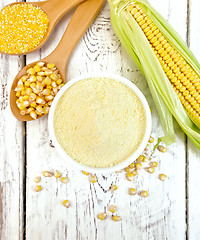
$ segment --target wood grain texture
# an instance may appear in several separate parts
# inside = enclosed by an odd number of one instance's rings
[[[23,225],[24,221],[23,190],[24,164],[24,144],[25,136],[24,125],[13,117],[9,105],[9,91],[14,77],[24,64],[23,57],[1,55],[0,62],[0,144],[1,148],[0,153],[0,240],[19,239],[23,239],[24,227]],[[0,1],[0,7],[2,7],[13,1],[8,0],[6,1]]]
[[[98,175],[98,183],[91,184],[86,176],[77,171],[70,168],[65,161],[59,157],[55,150],[50,144],[47,125],[47,117],[44,118],[27,124],[27,184],[26,207],[26,233],[27,239],[67,239],[71,240],[78,239],[103,239],[128,240],[136,239],[181,240],[186,238],[186,216],[185,171],[186,153],[185,136],[176,124],[177,142],[169,148],[166,154],[156,152],[155,157],[161,165],[152,176],[143,170],[132,184],[127,181],[124,173],[115,173],[103,176]],[[154,105],[145,80],[119,42],[110,25],[108,3],[78,45],[71,57],[67,69],[67,79],[69,80],[83,73],[105,71],[121,74],[134,82],[143,92],[147,98],[152,109],[153,121],[152,135],[156,138],[162,135],[162,131]],[[187,0],[167,1],[151,0],[150,2],[163,14],[178,31],[186,40]],[[27,63],[33,62],[49,54],[57,44],[71,15],[65,17],[55,30],[51,38],[42,50],[27,56]],[[32,191],[34,177],[42,174],[43,170],[59,170],[70,179],[69,183],[65,185],[54,178],[42,179],[43,192],[37,193]],[[118,208],[117,213],[124,219],[120,222],[112,222],[109,215],[107,220],[102,222],[97,219],[97,214],[104,211],[111,204],[116,204]],[[140,196],[129,197],[128,192],[129,186],[134,186],[139,191],[144,189],[150,192],[149,198],[143,200]],[[164,183],[158,180],[158,174],[163,172],[168,175],[168,180]],[[68,198],[72,205],[69,209],[65,209],[60,202]],[[119,189],[112,195],[109,189],[113,182],[117,184]],[[179,9],[178,16],[177,18],[177,9]]]
[[[196,240],[200,239],[200,230],[199,221],[200,209],[199,204],[200,194],[198,190],[200,187],[200,177],[199,173],[200,165],[200,151],[195,148],[191,141],[188,141],[187,155],[188,163],[187,175],[188,189],[188,239]],[[189,5],[190,11],[188,12],[189,16],[189,32],[188,30],[190,47],[193,52],[200,62],[200,48],[199,44],[200,40],[200,26],[198,23],[200,19],[199,10],[200,12],[200,2],[197,0],[190,0]]]

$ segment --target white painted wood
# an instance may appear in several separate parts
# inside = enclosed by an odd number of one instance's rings
[[[27,184],[26,207],[26,233],[27,239],[67,239],[71,240],[80,239],[116,239],[131,239],[153,239],[160,240],[164,239],[177,240],[185,239],[186,228],[185,220],[185,136],[176,124],[177,140],[176,144],[170,146],[166,154],[155,153],[160,165],[155,174],[151,175],[142,170],[133,183],[126,181],[124,173],[112,174],[104,176],[98,175],[98,183],[91,184],[86,177],[78,171],[71,169],[64,160],[59,157],[54,148],[50,147],[47,124],[47,117],[27,124]],[[156,138],[162,135],[162,132],[157,114],[145,80],[121,45],[110,26],[108,3],[78,45],[71,57],[67,70],[68,81],[82,73],[94,71],[107,71],[120,74],[132,80],[143,92],[147,98],[152,109],[153,121],[153,136]],[[186,35],[187,4],[186,0],[167,1],[151,0],[152,4],[165,16],[185,39]],[[38,60],[52,51],[61,37],[69,17],[65,17],[55,30],[51,38],[42,50],[27,56],[27,63]],[[41,184],[44,190],[39,193],[33,192],[31,188],[35,185],[33,180],[35,176],[41,175],[42,171],[57,169],[70,178],[69,184],[64,185],[54,178],[46,179],[42,178]],[[114,203],[118,208],[117,212],[123,220],[117,223],[110,220],[110,213],[107,220],[102,222],[97,219],[97,214],[105,210],[107,206]],[[146,200],[138,196],[129,196],[127,192],[129,186],[134,186],[139,190],[149,190],[149,196]],[[165,183],[158,180],[158,174],[163,172],[169,176]],[[60,202],[68,198],[72,205],[69,209],[65,209]],[[112,195],[109,190],[113,183],[117,184],[119,189]]]
[[[23,225],[24,220],[23,205],[23,186],[24,164],[24,143],[25,139],[24,124],[16,120],[11,113],[9,105],[9,94],[10,88],[15,76],[23,65],[23,57],[1,55],[0,62],[0,240],[23,239],[24,226]],[[5,0],[0,2],[0,8],[12,2],[11,0]]]
[[[187,171],[188,175],[187,177],[188,187],[188,239],[197,240],[200,238],[200,232],[199,219],[200,211],[199,204],[200,194],[199,190],[200,186],[200,177],[199,173],[200,165],[200,151],[188,140],[188,152],[187,150],[188,158],[188,167]],[[190,0],[190,16],[189,35],[189,39],[190,47],[193,52],[200,62],[200,48],[199,44],[200,40],[200,27],[198,23],[200,20],[199,12],[200,10],[200,2],[197,0]]]

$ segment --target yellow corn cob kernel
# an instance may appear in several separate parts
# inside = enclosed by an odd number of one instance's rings
[[[161,181],[165,181],[167,177],[165,174],[161,174],[160,173],[159,178]]]
[[[67,208],[71,207],[70,206],[69,201],[68,200],[64,200],[63,203],[63,205]]]
[[[66,184],[68,181],[66,177],[62,177],[61,180],[61,182]]]
[[[135,195],[136,193],[136,189],[134,188],[129,188],[129,194],[131,195]]]
[[[43,174],[44,177],[52,177],[54,175],[52,173],[48,171],[44,171]]]
[[[136,163],[136,168],[137,170],[141,170],[142,168],[142,164],[140,163]]]
[[[31,111],[30,114],[31,118],[36,119],[37,117],[37,115],[35,111]]]
[[[83,171],[81,172],[85,175],[90,175],[90,173],[85,171]]]
[[[117,185],[112,185],[110,189],[111,189],[112,192],[118,189]]]
[[[30,93],[29,97],[29,101],[31,101],[31,102],[36,100],[37,97],[35,93]]]
[[[38,183],[40,182],[41,178],[42,177],[37,176],[39,177],[35,177],[35,182]]]
[[[38,185],[32,189],[36,192],[38,192],[42,190],[42,187],[39,185]]]
[[[46,65],[48,66],[46,67],[51,69],[55,67],[55,64],[53,63],[49,63]]]
[[[60,178],[61,176],[60,172],[57,170],[54,171],[54,175],[56,178]]]
[[[33,68],[29,68],[27,71],[28,74],[33,75],[35,74],[35,70]]]
[[[103,213],[98,214],[98,218],[101,220],[107,219],[106,218],[107,216],[105,212]]]
[[[116,206],[115,205],[111,205],[109,208],[109,211],[113,213],[117,212],[116,211]]]
[[[122,218],[119,216],[115,215],[112,217],[113,221],[120,221]]]
[[[149,173],[154,173],[155,170],[154,167],[148,167],[144,169]]]
[[[146,191],[142,191],[138,194],[142,197],[148,197],[148,192]]]
[[[200,95],[200,79],[198,75],[195,71],[184,59],[179,53],[168,41],[144,11],[140,8],[139,3],[135,5],[128,5],[127,9],[133,17],[138,23],[149,42],[162,67],[178,96],[181,102],[187,113],[196,125],[200,128],[200,107],[199,103]],[[154,140],[151,138],[150,142]],[[142,10],[142,13],[139,11]]]
[[[35,65],[34,68],[33,68],[36,73],[41,71],[41,68],[37,65]]]
[[[97,182],[97,178],[96,175],[91,175],[90,178],[90,182],[95,183]]]
[[[59,79],[59,78],[58,74],[54,73],[53,72],[50,76],[50,78],[54,80],[55,81]]]
[[[134,180],[134,174],[132,173],[127,173],[126,176],[127,180],[132,181]]]
[[[148,164],[152,167],[158,167],[158,162],[151,162]]]

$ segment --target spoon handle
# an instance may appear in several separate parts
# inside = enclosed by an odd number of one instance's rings
[[[41,7],[47,14],[50,20],[52,25],[55,25],[64,15],[66,13],[74,7],[84,1],[86,0],[47,0],[49,1],[45,1],[33,3]]]
[[[106,0],[86,0],[79,5],[76,10],[70,21],[60,42],[56,48],[45,60],[50,60],[56,64],[62,73],[66,73],[66,66],[69,58],[76,45],[95,18],[103,6]]]

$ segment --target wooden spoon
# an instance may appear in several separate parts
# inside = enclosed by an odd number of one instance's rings
[[[80,4],[77,8],[69,23],[67,28],[60,42],[54,51],[49,55],[40,61],[47,63],[54,63],[59,70],[59,72],[62,78],[64,83],[66,83],[66,66],[70,56],[73,50],[82,36],[83,36],[85,32],[97,15],[103,6],[106,0],[87,0]],[[26,66],[19,72],[15,78],[11,88],[10,95],[10,107],[13,114],[18,120],[23,121],[30,121],[35,120],[28,115],[21,115],[19,109],[16,104],[17,97],[16,96],[16,92],[13,90],[16,88],[18,80],[24,75],[25,75],[27,70],[35,65],[38,61]],[[43,115],[37,117],[39,118],[45,115]]]
[[[66,13],[74,7],[84,1],[86,0],[47,0],[49,1],[37,2],[18,2],[12,3],[6,6],[9,6],[17,4],[32,4],[41,8],[47,15],[49,19],[49,23],[48,30],[46,34],[42,40],[39,45],[27,52],[20,54],[19,53],[13,54],[1,52],[0,53],[4,54],[13,55],[24,55],[32,52],[37,50],[43,46],[48,39],[59,20],[63,17],[65,13]]]

